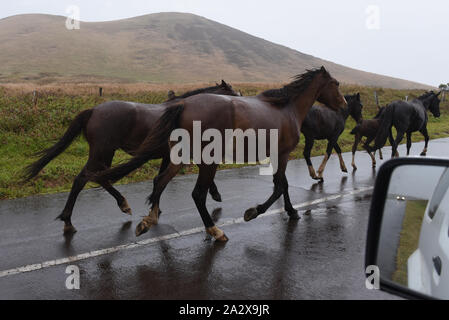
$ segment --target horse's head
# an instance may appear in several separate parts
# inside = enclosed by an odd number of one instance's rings
[[[439,98],[440,93],[441,95],[441,91],[437,94],[433,93],[433,99],[432,99],[430,104],[429,109],[436,118],[440,117],[440,104],[441,100]]]
[[[350,95],[345,95],[345,98],[347,102],[349,115],[358,123],[362,120],[363,120],[362,113],[363,104],[361,103],[360,94],[360,93],[356,93],[358,94]]]
[[[433,114],[433,116],[437,118],[440,117],[440,104],[441,100],[439,98],[440,93],[441,95],[441,90],[437,95],[435,92],[431,91],[426,93],[419,98],[427,109]]]
[[[241,94],[233,90],[232,86],[224,81],[225,80],[222,80],[221,84],[216,83],[216,86],[208,93],[220,94],[224,95],[237,96],[241,96]]]
[[[329,107],[334,110],[342,109],[347,106],[347,101],[341,93],[339,87],[339,82],[331,76],[327,70],[323,66],[320,70],[320,74],[323,85],[321,89],[317,98],[317,101]]]

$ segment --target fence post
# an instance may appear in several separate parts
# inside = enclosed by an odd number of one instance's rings
[[[33,107],[36,108],[37,106],[37,99],[38,101],[37,96],[37,92],[35,89],[33,92]]]

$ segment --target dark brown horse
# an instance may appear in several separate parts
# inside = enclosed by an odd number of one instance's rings
[[[220,83],[214,86],[188,92],[179,97],[172,95],[168,103],[156,104],[145,104],[121,101],[112,101],[101,104],[93,108],[81,112],[71,123],[63,137],[53,146],[39,153],[41,158],[26,168],[25,175],[26,180],[33,178],[52,160],[64,151],[79,134],[83,133],[89,145],[89,157],[86,164],[74,181],[66,205],[58,218],[65,222],[64,233],[77,232],[71,222],[72,211],[77,197],[88,181],[87,172],[97,172],[110,168],[115,151],[121,149],[133,156],[157,121],[171,103],[178,101],[196,94],[203,93],[221,94],[235,96],[239,95],[225,82]],[[131,214],[131,210],[125,198],[110,183],[105,181],[99,184],[115,198],[120,209],[127,214]],[[154,150],[153,159],[162,158],[160,172],[164,171],[169,162],[169,150],[168,145]],[[222,201],[215,184],[211,184],[210,192],[215,201]]]
[[[354,140],[352,151],[352,166],[354,170],[357,170],[357,166],[355,164],[355,155],[357,148],[361,141],[364,136],[366,139],[363,146],[370,156],[372,160],[372,167],[374,168],[376,167],[375,150],[372,154],[367,148],[370,143],[374,140],[376,136],[382,120],[382,116],[385,110],[385,107],[378,107],[378,112],[376,116],[372,119],[361,120],[351,132],[351,134],[355,135]],[[383,158],[381,148],[379,148],[379,156],[382,161]]]
[[[339,90],[339,83],[322,67],[297,76],[293,82],[280,89],[269,90],[252,97],[233,97],[202,94],[190,97],[172,105],[164,114],[157,125],[146,139],[135,156],[127,163],[105,171],[91,178],[100,183],[118,180],[153,158],[154,150],[169,144],[170,136],[176,128],[188,133],[190,145],[194,145],[194,121],[200,121],[202,133],[209,129],[219,131],[221,155],[225,155],[226,131],[239,129],[245,132],[255,130],[272,130],[277,133],[277,138],[273,143],[268,134],[263,138],[257,137],[256,146],[264,142],[269,153],[261,156],[258,151],[257,160],[260,161],[270,156],[273,164],[277,159],[277,169],[273,176],[274,192],[265,203],[245,211],[244,220],[249,221],[266,212],[269,207],[282,195],[284,196],[285,208],[291,219],[299,219],[298,213],[291,204],[288,192],[288,184],[285,172],[289,155],[299,142],[301,125],[313,103],[317,100],[335,110],[346,106],[346,102]],[[206,207],[206,194],[213,181],[218,164],[201,162],[199,166],[199,174],[192,196],[205,226],[207,233],[219,241],[228,241],[222,230],[215,226]],[[182,166],[171,161],[167,169],[155,178],[153,191],[148,199],[152,206],[149,215],[143,219],[136,229],[137,236],[147,232],[151,226],[158,223],[159,213],[159,201],[162,193],[169,181],[175,176]],[[251,145],[248,139],[244,156],[246,163],[250,155]],[[277,146],[277,155],[271,152],[270,142]],[[205,144],[201,143],[201,151],[205,151]],[[173,140],[169,147],[174,148]],[[233,144],[234,156],[236,149]]]

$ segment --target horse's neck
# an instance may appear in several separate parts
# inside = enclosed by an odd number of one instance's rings
[[[296,120],[300,127],[310,109],[318,97],[318,93],[320,88],[320,85],[317,80],[314,80],[297,98],[290,104],[290,108],[292,108],[294,112]]]
[[[416,104],[420,106],[426,111],[428,111],[430,106],[430,103],[427,102],[427,98],[422,100],[418,98],[418,99],[413,100],[418,103]]]

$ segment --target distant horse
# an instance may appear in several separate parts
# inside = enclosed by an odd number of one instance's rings
[[[365,141],[363,146],[370,156],[372,160],[372,168],[376,167],[375,151],[372,153],[368,151],[367,147],[375,138],[379,128],[382,120],[382,116],[385,110],[385,107],[378,107],[378,112],[374,118],[360,121],[354,128],[351,132],[351,134],[355,135],[354,140],[352,151],[352,166],[354,170],[357,170],[357,166],[355,164],[355,155],[357,148],[363,137],[366,137],[366,141]],[[383,158],[381,148],[379,148],[379,156],[382,161]]]
[[[278,133],[277,141],[277,170],[273,177],[274,191],[268,200],[261,205],[247,210],[244,215],[245,221],[249,221],[266,212],[271,205],[283,194],[285,209],[291,219],[299,219],[298,213],[291,204],[288,192],[288,184],[285,172],[289,155],[299,142],[301,125],[313,103],[317,100],[335,110],[345,106],[346,102],[339,90],[339,83],[323,68],[310,70],[296,77],[294,81],[280,89],[269,90],[253,97],[229,97],[206,94],[197,95],[183,100],[167,109],[157,125],[145,140],[138,152],[129,162],[107,170],[92,177],[96,182],[117,181],[153,158],[154,149],[162,145],[167,145],[172,131],[179,128],[188,133],[192,144],[194,121],[201,121],[201,132],[213,128],[221,134],[221,145],[223,149],[221,155],[225,155],[225,129],[255,130],[273,130]],[[192,196],[205,226],[206,232],[218,241],[228,241],[223,231],[215,226],[206,207],[206,195],[215,175],[218,165],[215,161],[211,164],[199,163],[199,174]],[[158,223],[160,197],[167,184],[175,176],[182,166],[171,161],[167,169],[155,178],[153,191],[148,199],[152,206],[150,212],[135,229],[138,236],[148,231],[151,226]],[[260,161],[269,156],[276,157],[271,153],[270,134],[263,138],[256,137],[257,146],[264,143],[270,151],[265,155],[258,154],[256,161]],[[246,163],[250,154],[248,150],[252,146],[248,143],[243,156]],[[204,143],[201,147],[201,152],[206,149]]]
[[[209,93],[239,96],[224,80],[220,85],[209,87],[188,92],[179,97],[172,95],[170,102],[159,104],[145,104],[121,101],[112,101],[101,104],[91,109],[82,111],[71,123],[68,129],[61,139],[53,146],[38,153],[41,158],[25,169],[25,180],[29,180],[34,177],[52,160],[64,151],[73,141],[79,135],[83,132],[89,145],[89,157],[86,164],[74,181],[67,201],[62,213],[57,217],[65,222],[64,233],[72,233],[76,231],[71,222],[72,211],[77,197],[88,181],[87,172],[97,172],[110,168],[116,150],[121,149],[129,154],[133,155],[157,121],[171,103],[175,102],[200,93]],[[126,199],[107,181],[101,183],[101,186],[115,198],[121,211],[127,214],[131,214],[131,210]],[[160,172],[164,171],[169,162],[169,150],[168,145],[153,151],[153,159],[162,158]],[[214,200],[222,201],[214,183],[212,182],[210,192]]]
[[[397,149],[405,133],[407,136],[407,155],[409,155],[412,142],[411,139],[411,134],[417,130],[425,137],[425,147],[420,156],[426,156],[429,139],[427,128],[428,116],[426,111],[430,111],[437,119],[440,115],[440,100],[438,97],[441,91],[437,94],[432,91],[430,91],[415,99],[410,102],[400,100],[393,102],[387,106],[377,134],[375,139],[375,143],[374,147],[368,147],[369,153],[384,146],[388,136],[391,136],[392,146],[392,158],[397,154]],[[392,130],[393,125],[397,132],[396,138],[393,142]]]
[[[338,144],[338,139],[344,130],[346,121],[349,115],[357,122],[361,121],[362,117],[362,110],[363,106],[360,99],[360,93],[353,95],[344,95],[347,102],[347,107],[336,112],[328,108],[320,106],[313,106],[307,115],[302,125],[301,130],[305,137],[305,146],[303,154],[308,166],[310,175],[313,179],[323,181],[323,172],[333,149],[337,152],[339,158],[341,170],[346,173],[347,170],[341,154],[341,149]],[[328,140],[326,152],[317,176],[314,169],[310,158],[313,145],[315,140],[322,140],[324,139]]]

